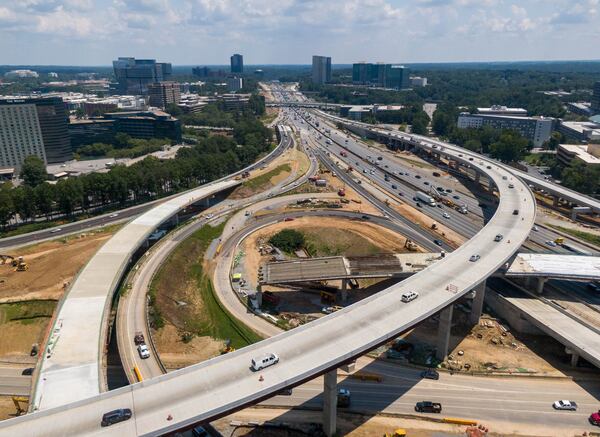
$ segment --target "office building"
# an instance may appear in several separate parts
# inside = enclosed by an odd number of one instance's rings
[[[384,87],[387,88],[399,90],[405,89],[409,89],[410,87],[409,69],[401,65],[391,64],[386,64],[384,72]]]
[[[258,80],[262,80],[264,77],[264,71],[262,69],[258,69],[254,71],[254,75]]]
[[[600,140],[600,123],[595,122],[591,119],[590,121],[581,122],[567,121],[560,121],[557,127],[558,131],[563,134],[566,138],[577,141],[596,141]]]
[[[152,106],[164,109],[170,104],[175,104],[179,103],[181,94],[180,88],[180,84],[176,82],[159,82],[148,85],[149,103]]]
[[[323,84],[331,82],[331,57],[320,56],[314,55],[312,58],[312,83]]]
[[[243,67],[243,56],[239,54],[235,54],[230,57],[231,71],[230,69],[231,73],[239,73],[239,74],[243,73],[244,68]]]
[[[111,84],[110,91],[115,94],[144,95],[148,94],[148,85],[155,83],[169,80],[172,74],[172,67],[170,63],[158,63],[152,59],[137,59],[130,57],[119,57],[113,64],[114,73],[116,78],[116,83]]]
[[[110,144],[114,141],[116,132],[115,120],[97,119],[84,119],[78,120],[72,119],[68,126],[68,130],[73,150],[75,150],[84,145],[96,143],[105,143]]]
[[[369,63],[362,62],[353,64],[353,69],[352,80],[354,84],[395,89],[407,89],[411,87],[411,81],[409,75],[409,69],[401,65],[394,64],[374,63]]]
[[[242,89],[243,87],[243,79],[238,77],[232,77],[227,79],[227,87],[229,92],[236,92]]]
[[[557,160],[567,167],[573,160],[576,160],[582,162],[587,166],[600,167],[600,144],[578,145],[580,144],[559,144],[557,151]]]
[[[175,142],[181,142],[181,134],[182,132],[180,120],[172,117],[167,113],[160,111],[134,111],[130,112],[105,113],[103,119],[108,120],[114,120],[115,133],[125,133],[132,137],[145,139],[158,138],[165,138],[170,139]]]
[[[45,98],[10,99],[0,100],[0,167],[20,167],[25,158],[30,155],[35,155],[39,157],[46,163],[56,163],[63,162],[72,158],[71,149],[68,132],[68,116],[65,105],[61,98],[55,97],[43,97]]]
[[[477,114],[491,115],[508,116],[523,117],[527,117],[527,110],[523,108],[513,108],[500,105],[493,105],[490,107],[485,107],[477,108]]]
[[[591,109],[594,114],[599,114],[600,112],[600,81],[596,81],[593,87],[593,92],[591,100]]]
[[[412,87],[423,87],[427,86],[428,82],[427,78],[425,77],[413,76],[415,77],[410,77],[410,83]]]
[[[205,67],[193,67],[192,70],[192,74],[195,76],[204,78],[209,76],[210,71],[211,71],[208,67],[204,66]]]
[[[488,126],[495,129],[506,130],[514,130],[530,141],[531,141],[534,147],[540,147],[550,138],[554,123],[554,119],[542,117],[531,117],[511,116],[495,115],[479,114],[461,113],[458,118],[457,127],[461,129],[468,128],[478,129],[484,126]]]
[[[568,111],[575,114],[587,117],[593,116],[593,112],[590,106],[590,102],[566,102],[566,106]]]

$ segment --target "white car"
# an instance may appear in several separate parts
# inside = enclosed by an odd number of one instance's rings
[[[469,260],[471,262],[475,262],[479,260],[480,259],[480,255],[478,254],[474,254],[476,255],[472,255]]]
[[[559,410],[566,410],[575,411],[577,410],[577,406],[576,402],[567,400],[558,400],[553,403],[553,405],[554,409]]]
[[[444,212],[443,215],[444,218],[449,219],[450,217],[450,215],[448,213]]]
[[[146,359],[149,358],[150,354],[148,348],[146,344],[141,344],[137,347],[139,355],[142,359]]]
[[[109,217],[109,218],[113,218],[118,217],[119,214],[117,213],[113,213],[115,214],[111,214]]]
[[[60,228],[55,228],[51,230],[50,233],[56,233],[62,231],[62,229]]]
[[[257,371],[275,364],[279,362],[279,357],[274,353],[269,353],[262,356],[253,358],[251,361],[251,368],[255,371]]]
[[[406,303],[410,302],[418,297],[418,293],[414,291],[408,291],[410,292],[406,292],[401,295],[401,300]]]

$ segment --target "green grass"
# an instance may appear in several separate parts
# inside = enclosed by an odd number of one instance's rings
[[[252,189],[256,189],[268,184],[271,179],[276,176],[283,172],[291,172],[291,168],[289,164],[283,164],[274,169],[255,178],[248,180],[243,183],[243,186]]]
[[[32,323],[36,318],[48,318],[52,317],[53,312],[58,302],[51,300],[40,300],[38,301],[31,301],[0,304],[0,324],[14,321],[18,321],[24,324]]]
[[[556,162],[556,155],[552,154],[529,154],[525,156],[524,155],[523,160],[527,162],[528,164],[536,166],[553,166]]]
[[[594,234],[565,227],[549,224],[545,224],[551,227],[562,232],[580,239],[594,245],[600,246],[600,235]]]
[[[153,324],[157,329],[164,325],[165,319],[179,327],[184,326],[186,331],[192,334],[200,336],[209,336],[216,339],[231,340],[231,345],[235,348],[240,348],[261,340],[261,337],[230,314],[221,304],[215,294],[212,283],[203,270],[201,263],[205,253],[211,242],[222,234],[225,223],[215,226],[205,225],[194,233],[177,247],[153,279],[149,292],[151,309],[150,313]],[[184,307],[175,315],[179,320],[170,320],[170,314],[166,311],[161,309],[157,302],[161,293],[171,299],[178,299],[177,295],[172,292],[181,286],[189,280],[193,280],[202,302],[202,313],[193,308]],[[177,273],[186,277],[179,277],[174,285],[170,288],[172,275]]]

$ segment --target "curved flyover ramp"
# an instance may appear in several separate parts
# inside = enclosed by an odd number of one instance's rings
[[[237,181],[222,181],[187,192],[155,207],[127,224],[100,248],[75,279],[68,293],[61,302],[40,369],[33,401],[36,409],[46,409],[63,405],[100,394],[103,377],[100,358],[105,354],[105,342],[106,318],[110,309],[112,297],[133,255],[155,229],[187,206],[241,183]]]
[[[13,419],[0,424],[0,434],[6,432],[15,435],[79,435],[86,434],[159,435],[197,422],[214,419],[270,396],[285,387],[293,386],[339,366],[394,337],[450,304],[494,272],[511,257],[528,236],[535,219],[535,201],[527,186],[510,172],[485,158],[477,169],[492,179],[498,187],[500,202],[495,214],[484,228],[470,240],[444,259],[406,280],[329,316],[232,353],[165,375],[68,405]],[[99,427],[102,413],[116,408],[131,408],[134,416],[131,420],[106,428]],[[251,357],[274,351],[280,356],[280,363],[260,372],[261,377],[249,369]],[[400,301],[400,294],[411,290],[419,291],[419,298],[407,304]],[[467,159],[448,149],[447,153],[463,163]],[[497,233],[504,234],[503,242],[493,242]],[[481,259],[473,263],[468,259],[478,253]],[[508,188],[508,180],[514,184],[514,188]]]

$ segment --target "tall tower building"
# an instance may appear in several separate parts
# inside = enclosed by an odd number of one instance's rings
[[[39,157],[46,163],[58,163],[66,161],[72,158],[72,154],[68,128],[68,117],[65,105],[60,97],[49,97],[47,98],[10,99],[0,100],[0,166],[19,168],[27,156],[34,155]]]
[[[243,56],[239,54],[235,54],[230,57],[231,69],[231,73],[243,73]]]
[[[314,55],[312,58],[312,82],[314,83],[323,84],[331,81],[331,57],[329,57]]]
[[[591,106],[592,112],[596,114],[600,113],[600,81],[596,81],[593,87],[593,94],[591,100]]]

